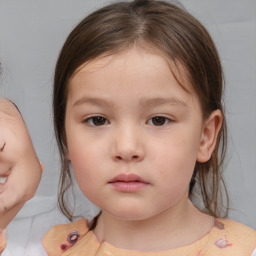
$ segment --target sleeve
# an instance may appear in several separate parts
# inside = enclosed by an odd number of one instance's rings
[[[3,252],[7,245],[6,232],[4,229],[0,234],[0,256],[2,252]]]
[[[79,220],[71,223],[59,225],[57,225],[50,229],[45,235],[42,240],[42,244],[44,248],[48,255],[49,256],[60,256],[62,255],[69,249],[73,246],[89,231],[88,226],[87,220],[83,219]]]

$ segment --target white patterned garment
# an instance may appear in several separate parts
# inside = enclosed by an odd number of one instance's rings
[[[54,225],[61,223],[67,223],[69,222],[59,211],[57,207],[57,201],[56,197],[35,197],[27,203],[24,207],[15,218],[9,225],[7,229],[7,246],[1,256],[48,256],[44,249],[41,243],[41,240],[44,234]]]

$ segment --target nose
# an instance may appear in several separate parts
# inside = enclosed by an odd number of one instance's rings
[[[126,125],[125,127],[121,127],[116,130],[114,135],[113,152],[112,156],[114,161],[122,161],[129,162],[133,161],[134,162],[138,162],[143,160],[145,156],[145,152],[144,147],[142,135],[139,129]]]

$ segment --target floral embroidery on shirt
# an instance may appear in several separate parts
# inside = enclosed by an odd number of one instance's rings
[[[68,245],[66,244],[61,244],[60,248],[62,249],[60,250],[66,251],[68,249]]]
[[[221,230],[225,229],[224,228],[224,224],[216,219],[215,220],[214,226]]]
[[[222,249],[233,245],[230,243],[229,242],[226,238],[222,238],[218,239],[215,243],[215,244],[217,247]],[[216,219],[215,220],[214,226],[220,230],[224,230],[225,226],[224,228],[224,224]]]
[[[75,244],[79,238],[80,236],[80,234],[76,231],[72,231],[68,236],[68,242],[72,244]]]
[[[233,245],[229,243],[225,238],[222,238],[218,240],[215,242],[215,244],[217,247],[222,249],[228,247],[228,246],[232,246]]]
[[[200,250],[197,254],[196,256],[200,256],[202,251]]]
[[[65,251],[72,247],[78,240],[80,236],[80,234],[76,231],[72,231],[67,237],[67,242],[69,243],[64,243],[60,245],[61,250],[64,251]]]

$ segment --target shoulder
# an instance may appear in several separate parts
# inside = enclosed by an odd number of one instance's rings
[[[66,224],[57,225],[51,228],[44,236],[42,240],[43,247],[44,247],[47,252],[48,255],[53,256],[58,255],[58,256],[62,254],[71,247],[79,240],[85,235],[89,232],[88,223],[86,219],[81,219],[76,221]]]
[[[214,241],[214,248],[219,251],[219,250],[223,251],[224,255],[240,255],[247,256],[251,256],[256,247],[256,231],[249,227],[245,225],[232,220],[224,219],[217,219],[215,223],[214,233],[213,237]]]
[[[218,218],[217,223],[223,223],[224,227],[224,230],[231,235],[235,237],[240,237],[238,238],[250,236],[252,241],[256,242],[256,231],[253,229],[243,224],[232,220],[226,219],[219,219]]]

